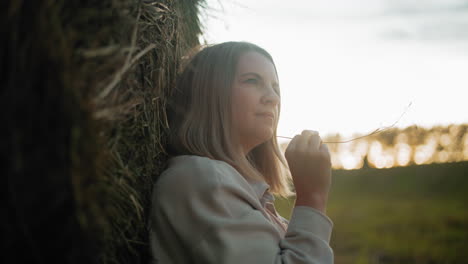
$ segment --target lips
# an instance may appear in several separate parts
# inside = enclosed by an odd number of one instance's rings
[[[270,117],[268,118],[274,119],[275,115],[273,113],[269,112],[264,112],[257,114],[264,117]]]

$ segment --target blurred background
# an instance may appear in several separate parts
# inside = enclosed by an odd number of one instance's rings
[[[263,0],[209,0],[202,14],[204,29],[199,41],[210,44],[233,40],[253,42],[267,49],[272,55],[277,66],[282,94],[282,111],[277,135],[291,137],[305,129],[317,130],[327,142],[342,142],[371,133],[379,128],[382,132],[346,143],[330,143],[334,173],[328,214],[335,224],[332,241],[337,263],[468,263],[468,210],[466,206],[468,199],[468,74],[468,0],[353,0],[297,0],[285,1]],[[277,199],[277,205],[281,214],[286,217],[290,216],[293,200]],[[284,149],[288,143],[287,139],[279,138]]]
[[[0,231],[3,235],[1,263],[75,263],[150,263],[148,224],[153,184],[166,166],[167,123],[165,109],[184,55],[201,43],[216,43],[232,40],[250,41],[267,49],[276,60],[282,92],[282,111],[278,131],[282,148],[288,145],[287,138],[306,129],[318,130],[332,151],[333,181],[327,213],[334,222],[331,244],[337,264],[411,263],[422,264],[468,263],[468,119],[466,103],[468,56],[468,0],[288,0],[184,0],[104,0],[34,1],[6,0],[0,9],[0,27],[3,38],[0,44],[1,130],[0,155],[6,166],[1,166],[3,215],[0,219]],[[288,219],[295,200],[278,198],[275,203],[281,214]],[[381,132],[355,140],[376,130]]]

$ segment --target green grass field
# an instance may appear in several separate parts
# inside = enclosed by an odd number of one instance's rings
[[[436,264],[468,264],[468,161],[459,163],[436,164],[385,169],[337,170],[333,172],[333,181],[327,214],[334,222],[331,245],[334,250],[336,264]],[[277,199],[276,203],[279,213],[289,218],[293,201]]]

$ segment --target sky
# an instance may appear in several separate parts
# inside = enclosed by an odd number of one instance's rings
[[[337,133],[350,137],[355,133],[365,134],[398,122],[395,126],[403,128],[414,124],[425,127],[441,125],[468,123],[468,0],[290,0],[286,1],[268,0],[207,0],[207,7],[201,18],[204,25],[204,32],[200,41],[211,44],[227,41],[248,41],[263,47],[273,56],[278,72],[281,89],[281,116],[278,128],[278,135],[291,137],[305,129],[316,130],[322,135]]]

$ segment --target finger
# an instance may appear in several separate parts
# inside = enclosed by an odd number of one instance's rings
[[[321,144],[320,148],[319,146],[319,151],[326,153],[326,154],[330,159],[330,152],[328,147],[327,144]]]
[[[296,149],[297,147],[297,143],[299,135],[295,135],[291,141],[289,143],[287,147],[286,151],[290,151]]]
[[[308,141],[308,149],[315,151],[318,151],[321,144],[321,139],[318,132],[313,130]]]
[[[308,135],[317,134],[318,136],[319,132],[318,131],[312,130],[303,130],[301,134],[302,135]]]
[[[329,149],[327,144],[323,143],[320,145],[320,146],[319,150],[324,152],[328,152],[329,154]]]
[[[311,137],[313,137],[318,133],[315,131],[309,130],[306,130],[302,131],[300,138],[298,142],[298,150],[302,152],[307,152],[305,151],[309,150],[310,146],[309,147]]]

